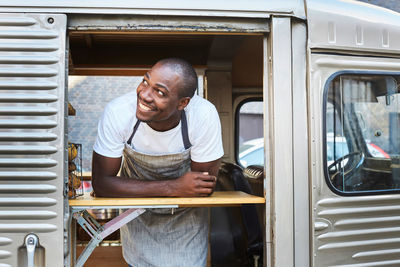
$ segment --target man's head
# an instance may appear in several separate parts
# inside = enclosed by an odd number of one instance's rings
[[[194,69],[190,63],[185,60],[178,58],[168,58],[159,61],[155,64],[161,64],[174,70],[179,76],[181,80],[178,86],[180,87],[178,89],[179,93],[179,97],[192,97],[197,89],[198,84],[197,75]]]
[[[150,71],[145,74],[142,82],[137,89],[137,94],[138,98],[136,115],[138,119],[148,123],[153,129],[160,130],[167,130],[175,126],[179,122],[180,116],[180,111],[186,107],[194,93],[197,87],[197,76],[191,65],[182,59],[172,58],[159,61],[152,67]]]

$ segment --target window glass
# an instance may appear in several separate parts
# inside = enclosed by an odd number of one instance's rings
[[[264,165],[264,150],[263,127],[263,108],[261,100],[251,100],[253,101],[248,101],[243,104],[239,106],[238,117],[238,156],[238,162],[241,166],[246,167],[252,165]]]
[[[250,165],[264,165],[264,150],[263,148],[260,148],[253,150],[248,153],[243,155],[240,159],[240,164],[245,167],[249,166]]]
[[[400,76],[359,74],[337,76],[328,86],[325,114],[325,153],[328,181],[336,190],[343,193],[366,192],[376,192],[400,189],[400,99],[399,86]]]

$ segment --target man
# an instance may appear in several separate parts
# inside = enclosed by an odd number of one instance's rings
[[[171,58],[159,61],[145,75],[136,92],[129,93],[110,102],[106,107],[98,128],[98,136],[94,146],[92,174],[92,181],[96,196],[109,197],[153,197],[157,196],[188,197],[200,197],[209,196],[213,191],[220,162],[223,153],[220,121],[215,107],[208,101],[194,94],[197,87],[197,76],[191,65],[182,59]],[[208,211],[203,208],[187,208],[173,211],[164,209],[150,209],[121,229],[124,259],[131,265],[138,266],[205,266],[208,246]],[[121,167],[121,175],[117,175]]]

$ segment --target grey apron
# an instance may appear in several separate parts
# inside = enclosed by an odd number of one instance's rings
[[[167,209],[149,209],[140,216],[121,228],[121,234],[124,259],[131,265],[135,267],[148,266],[182,266],[201,267],[206,266],[208,243],[208,210],[204,208],[181,208],[173,210]],[[121,170],[121,176],[141,180],[160,180],[175,179],[190,170],[190,145],[185,112],[183,110],[181,120],[182,137],[185,148],[184,152],[161,155],[146,154],[134,150],[131,146],[131,141],[141,121],[138,121],[135,125],[131,136],[125,144],[123,154],[124,158]]]

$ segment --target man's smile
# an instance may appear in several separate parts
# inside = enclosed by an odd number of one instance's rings
[[[138,104],[139,108],[145,111],[154,111],[155,109],[145,104],[140,101],[138,101]]]

